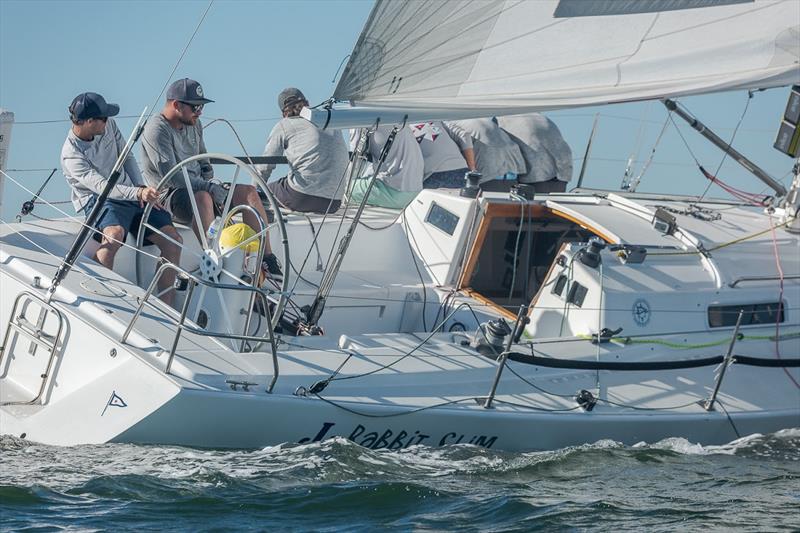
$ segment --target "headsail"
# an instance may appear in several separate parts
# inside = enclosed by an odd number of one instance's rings
[[[800,82],[800,0],[501,0],[490,2],[483,0],[378,0],[356,45],[333,97],[363,105],[411,109],[483,109],[521,112],[680,96],[738,89],[768,88]]]

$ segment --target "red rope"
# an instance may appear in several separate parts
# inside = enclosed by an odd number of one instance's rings
[[[727,184],[715,176],[714,176],[701,166],[699,166],[699,170],[707,179],[721,188],[737,199],[745,203],[758,206],[765,207],[769,204],[769,197],[741,190]]]
[[[778,311],[775,326],[775,352],[777,359],[781,359],[779,346],[780,338],[780,320],[783,310],[784,274],[782,268],[778,251],[777,238],[771,216],[769,216],[769,220],[773,246],[773,250],[777,269],[779,275],[780,287],[778,303]],[[784,371],[797,388],[800,389],[800,385],[791,374],[787,368],[783,367]]]

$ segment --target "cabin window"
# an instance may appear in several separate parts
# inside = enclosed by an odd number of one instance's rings
[[[708,311],[708,319],[710,327],[728,327],[735,326],[740,311],[743,311],[742,320],[741,325],[757,325],[781,323],[784,322],[784,306],[777,302],[769,303],[747,304],[742,304],[719,306],[709,306]]]
[[[425,222],[432,225],[437,228],[452,236],[454,233],[460,218],[455,214],[442,207],[433,201],[431,207],[425,219]]]

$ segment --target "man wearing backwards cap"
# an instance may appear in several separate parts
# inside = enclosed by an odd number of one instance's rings
[[[278,95],[278,104],[284,118],[279,121],[271,132],[264,152],[266,156],[286,155],[291,172],[286,176],[267,185],[280,204],[293,211],[323,213],[338,211],[344,190],[343,179],[349,158],[344,140],[339,130],[321,130],[312,123],[299,116],[301,109],[309,103],[298,88],[286,88]],[[270,176],[276,165],[258,166],[265,180]]]
[[[103,97],[97,93],[87,92],[79,95],[75,98],[69,108],[72,125],[62,148],[61,157],[62,170],[72,190],[72,202],[78,212],[90,213],[112,172],[114,165],[125,146],[125,141],[113,119],[109,118],[118,114],[119,106],[107,103]],[[149,203],[154,206],[148,218],[149,224],[158,229],[160,233],[147,230],[145,240],[157,245],[161,251],[163,260],[178,264],[180,256],[180,247],[169,240],[165,235],[179,243],[181,239],[173,225],[169,214],[160,207],[157,189],[145,185],[133,154],[129,152],[120,171],[119,180],[109,195],[96,226],[102,233],[101,245],[96,253],[96,259],[109,269],[113,268],[115,255],[130,231],[136,234],[144,211],[144,204]],[[159,290],[170,289],[174,281],[174,271],[169,271],[159,279]],[[167,303],[171,304],[174,298],[174,291],[169,290],[160,297]]]
[[[172,83],[166,92],[166,102],[160,114],[152,116],[146,123],[143,134],[142,151],[144,163],[143,173],[149,184],[155,186],[179,162],[187,158],[207,152],[203,138],[203,129],[199,119],[205,104],[214,101],[205,97],[202,87],[197,81],[187,78],[183,78]],[[208,160],[200,160],[185,166],[193,190],[201,227],[195,222],[192,226],[200,241],[200,232],[207,232],[215,217],[214,204],[224,204],[228,192],[221,184],[213,181],[213,168]],[[175,220],[188,225],[192,223],[194,217],[186,184],[182,173],[176,173],[169,185],[174,189],[167,201]],[[256,209],[265,224],[268,218],[255,187],[251,185],[235,185],[231,206],[246,204]],[[268,271],[275,276],[282,275],[277,257],[272,253],[267,239],[264,262]],[[244,222],[256,230],[259,226],[256,217],[246,210],[243,214]]]

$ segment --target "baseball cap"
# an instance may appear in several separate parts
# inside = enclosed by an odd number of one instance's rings
[[[278,106],[281,111],[285,108],[287,104],[293,103],[292,100],[296,101],[301,100],[307,100],[302,92],[298,89],[293,87],[289,87],[281,91],[278,96]]]
[[[169,87],[166,94],[167,100],[176,100],[190,104],[198,105],[213,102],[213,100],[205,98],[202,87],[197,81],[188,78],[184,78],[174,81]]]
[[[84,92],[75,97],[69,107],[69,111],[72,118],[76,120],[84,120],[92,118],[109,117],[117,115],[120,109],[118,105],[107,103],[105,99],[99,94],[92,92]]]

